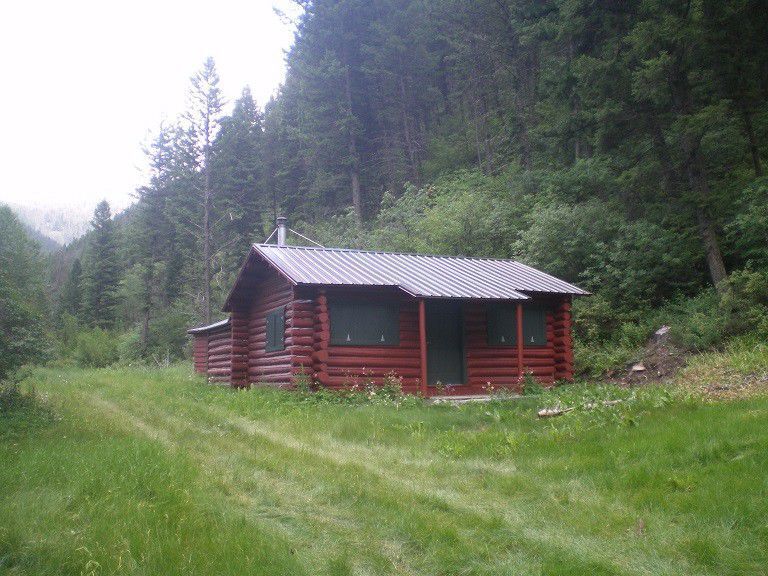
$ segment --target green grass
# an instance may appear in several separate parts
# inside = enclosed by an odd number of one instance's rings
[[[576,386],[520,400],[459,406],[425,406],[418,402],[333,403],[302,399],[299,395],[262,389],[242,392],[207,386],[184,369],[36,369],[29,378],[50,411],[26,407],[0,419],[0,574],[767,574],[768,567],[768,399],[761,397],[725,403],[707,403],[659,388],[634,391]],[[588,401],[618,396],[625,400],[616,406],[577,410],[561,418],[538,420],[535,408],[559,402],[580,406]]]

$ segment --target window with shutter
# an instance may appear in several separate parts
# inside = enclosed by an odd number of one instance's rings
[[[500,305],[488,305],[487,310],[487,337],[489,346],[517,346],[517,329],[516,306],[507,304]],[[547,345],[546,336],[546,308],[536,305],[523,305],[523,338],[524,346],[543,346]]]
[[[329,306],[331,338],[332,345],[385,346],[399,346],[399,305],[386,303],[378,304],[354,302],[331,302]]]
[[[273,351],[284,350],[285,346],[284,338],[285,328],[285,306],[282,306],[266,314],[266,343],[265,350],[269,352]]]

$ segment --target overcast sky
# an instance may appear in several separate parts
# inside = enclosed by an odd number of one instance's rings
[[[274,14],[273,6],[294,17],[298,14],[291,0],[219,0],[213,3],[194,0],[133,0],[125,2],[71,0],[65,1],[5,1],[0,8],[0,52],[3,56],[3,77],[0,99],[2,118],[0,200],[25,204],[92,204],[105,197],[119,210],[130,204],[132,191],[145,180],[146,163],[141,148],[163,119],[172,119],[183,109],[190,76],[198,70],[207,56],[214,56],[221,78],[221,88],[230,105],[247,83],[262,108],[283,79],[285,51],[293,41],[293,27]]]

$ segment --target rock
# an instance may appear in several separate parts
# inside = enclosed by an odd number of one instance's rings
[[[645,366],[641,363],[637,363],[632,366],[631,371],[634,372],[642,372],[646,370]]]
[[[654,332],[653,340],[658,341],[665,340],[668,336],[670,330],[670,326],[664,325]]]

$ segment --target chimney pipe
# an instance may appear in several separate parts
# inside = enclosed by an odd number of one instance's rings
[[[286,246],[287,226],[287,218],[282,216],[277,218],[277,246]]]

